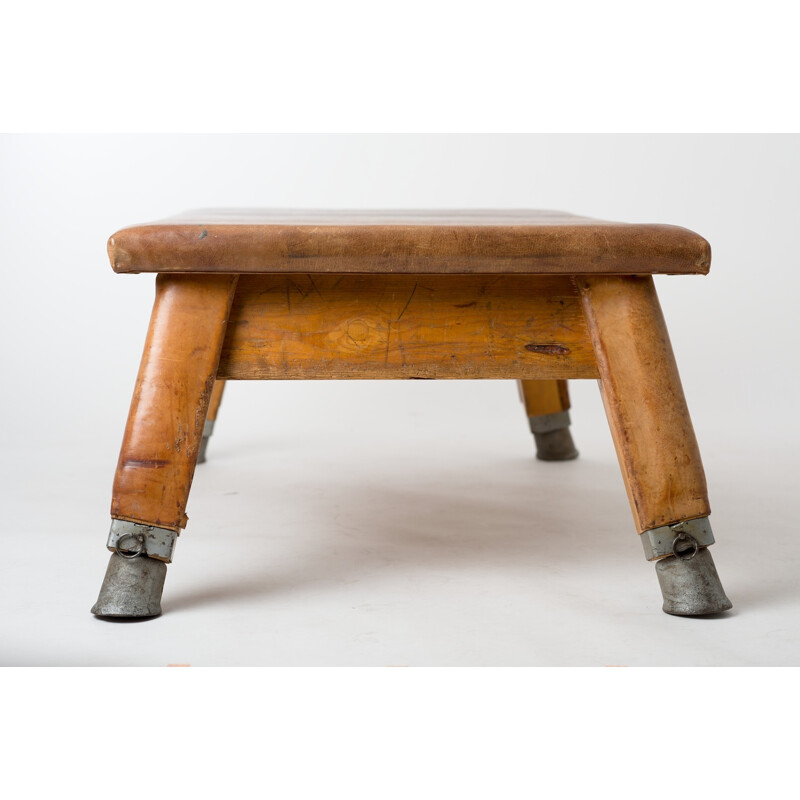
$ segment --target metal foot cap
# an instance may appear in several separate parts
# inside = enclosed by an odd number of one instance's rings
[[[161,561],[144,556],[127,558],[114,552],[111,557],[97,601],[90,611],[98,617],[129,618],[155,617],[162,613],[160,602],[168,566]]]
[[[711,555],[707,548],[701,548],[690,559],[672,556],[656,561],[656,570],[664,600],[663,611],[671,615],[688,616],[699,616],[723,612],[733,607],[722,586]]]
[[[565,427],[543,433],[534,433],[537,455],[537,459],[545,461],[563,461],[576,459],[579,454],[574,445],[569,428]]]

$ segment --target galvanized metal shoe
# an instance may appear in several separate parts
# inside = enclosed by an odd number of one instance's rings
[[[112,553],[98,599],[90,611],[97,616],[107,618],[142,618],[159,616],[162,612],[160,603],[167,570],[167,563],[171,562],[178,533],[174,531],[124,520],[112,519],[107,546]]]
[[[90,612],[100,617],[127,618],[142,618],[158,616],[162,613],[161,599],[168,566],[163,562],[140,554],[129,559],[114,552],[111,557],[97,601]]]
[[[731,609],[732,605],[723,588],[714,564],[710,551],[706,548],[700,548],[689,558],[672,556],[656,562],[656,571],[664,599],[663,611],[671,615],[688,616],[700,616],[719,613]]]
[[[733,606],[724,591],[708,548],[715,541],[708,517],[702,517],[672,524],[646,531],[641,535],[646,558],[655,562],[657,575],[664,599],[663,610],[668,614],[684,616],[699,616],[724,612]]]
[[[545,461],[563,461],[576,459],[579,454],[574,445],[569,428],[564,428],[545,433],[533,433],[537,452],[537,459]]]
[[[545,461],[562,461],[576,459],[579,454],[574,445],[570,430],[571,421],[568,410],[556,413],[529,417],[529,425],[535,441],[538,459]]]

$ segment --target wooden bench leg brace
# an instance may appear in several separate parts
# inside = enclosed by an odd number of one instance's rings
[[[710,511],[703,468],[674,357],[652,277],[609,277],[577,277],[598,367],[603,400],[637,529],[641,535],[647,559],[656,561],[656,568],[664,599],[663,611],[671,614],[693,616],[717,613],[731,608],[707,548],[714,541],[708,518]]]
[[[167,565],[171,561],[176,537],[187,521],[185,511],[213,389],[228,318],[237,280],[236,275],[161,275],[157,277],[155,302],[115,476],[111,509],[112,523],[108,546],[113,554],[93,614],[105,617],[146,617],[161,614],[160,602]]]

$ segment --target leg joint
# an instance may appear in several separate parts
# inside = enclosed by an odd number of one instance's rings
[[[570,427],[570,416],[568,410],[554,413],[541,415],[529,416],[529,421],[530,429],[533,434],[542,434]]]
[[[685,560],[694,556],[700,548],[705,548],[712,545],[715,541],[708,517],[706,516],[648,530],[641,534],[641,538],[647,561],[656,561],[673,555]]]
[[[108,549],[125,558],[130,558],[142,555],[167,563],[171,563],[176,541],[178,536],[177,532],[157,527],[131,522],[126,520],[112,519],[107,545]]]

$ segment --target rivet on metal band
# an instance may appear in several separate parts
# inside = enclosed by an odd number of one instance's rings
[[[711,546],[715,542],[708,516],[694,519],[682,521],[671,525],[659,527],[642,533],[641,538],[647,560],[654,561],[674,555],[684,560],[693,558],[699,549]]]
[[[134,558],[140,555],[149,557],[167,563],[171,563],[176,541],[178,534],[173,531],[123,520],[112,519],[107,545],[108,549],[125,558]]]
[[[568,410],[549,414],[532,416],[528,417],[531,432],[535,434],[541,434],[570,427],[570,416]]]

